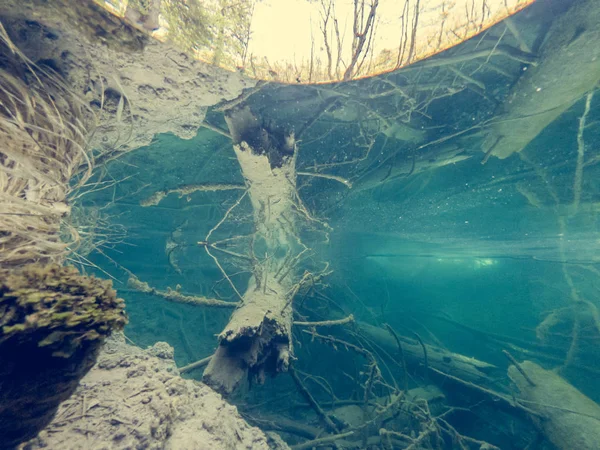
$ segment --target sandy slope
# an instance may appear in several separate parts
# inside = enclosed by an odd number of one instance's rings
[[[269,443],[266,435],[259,429],[248,425],[238,413],[236,408],[226,403],[221,396],[203,384],[190,380],[184,380],[179,376],[173,358],[173,348],[162,341],[145,350],[126,344],[123,335],[110,339],[99,357],[97,364],[82,381],[74,395],[62,404],[52,423],[35,439],[22,448],[30,450],[43,448],[67,450],[131,449],[214,450],[288,448],[281,444]]]

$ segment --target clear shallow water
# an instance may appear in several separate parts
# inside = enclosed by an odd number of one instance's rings
[[[387,322],[401,335],[438,347],[496,365],[487,387],[508,393],[515,391],[505,374],[510,363],[501,352],[509,349],[518,361],[532,360],[558,372],[597,403],[600,399],[598,388],[600,330],[595,315],[600,306],[599,205],[600,97],[592,97],[584,128],[580,129],[586,99],[578,100],[517,154],[501,160],[492,156],[483,166],[486,131],[527,66],[517,61],[500,58],[485,62],[476,60],[451,67],[413,68],[351,84],[313,87],[266,85],[246,101],[263,123],[301,132],[297,158],[299,196],[314,219],[328,223],[301,228],[298,236],[312,249],[305,270],[328,263],[332,272],[294,300],[297,320],[339,319],[353,313],[357,320],[383,328]],[[130,323],[125,333],[142,347],[163,339],[174,346],[178,366],[212,354],[217,344],[215,337],[227,323],[230,311],[175,304],[127,287],[129,271],[158,290],[172,289],[190,294],[235,301],[234,293],[200,243],[240,197],[240,190],[170,194],[156,206],[139,205],[153,193],[189,185],[217,183],[244,184],[230,140],[203,128],[194,139],[187,141],[160,134],[152,145],[132,152],[107,166],[111,176],[120,181],[114,188],[84,196],[84,208],[98,208],[129,231],[126,240],[87,257],[117,280],[115,286],[127,301]],[[337,399],[360,400],[366,382],[364,361],[356,354],[313,341],[301,330],[294,330],[296,366],[320,403],[331,401],[331,386]],[[535,428],[514,411],[504,411],[491,401],[439,379],[448,404],[472,410],[450,421],[461,433],[507,448],[551,448],[545,440],[535,441]],[[250,421],[275,415],[313,426],[319,422],[296,394],[288,377],[283,375],[234,398]],[[358,344],[376,353],[382,368],[382,380],[391,385],[403,376],[395,355],[380,351],[364,337],[331,327],[326,333]],[[247,199],[229,215],[217,234],[220,240],[253,233],[252,210]],[[225,253],[219,258],[234,284],[243,291],[249,277],[248,266]],[[535,42],[541,17],[539,9],[514,18],[528,41]],[[501,23],[482,40],[470,41],[449,52],[452,56],[481,47],[491,48],[505,29]],[[411,388],[437,383],[418,366],[409,368]],[[206,116],[211,125],[226,128],[222,114],[215,110]],[[235,253],[248,252],[247,239],[226,245]],[[476,77],[486,87],[483,92],[455,71]],[[323,101],[331,96],[340,96],[333,108],[322,110]],[[577,178],[578,153],[584,148],[582,180]],[[290,443],[300,442],[297,434],[283,434]],[[385,398],[385,388],[378,386],[373,395]],[[509,34],[505,43],[519,45]],[[199,371],[189,375],[200,380]]]

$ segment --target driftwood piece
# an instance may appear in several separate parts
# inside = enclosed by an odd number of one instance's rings
[[[519,365],[535,385],[530,383],[514,365],[509,367],[508,374],[520,391],[519,402],[544,416],[544,420],[533,416],[534,421],[548,440],[558,448],[564,450],[576,449],[581,450],[587,450],[598,449],[600,444],[600,406],[582,393],[555,372],[546,370],[531,361],[524,361]]]
[[[426,344],[427,353],[427,363],[429,367],[472,383],[481,384],[490,383],[490,375],[497,370],[496,366],[462,355],[454,353]],[[397,343],[392,335],[386,330],[360,321],[358,325],[363,335],[384,349],[391,354],[396,354],[398,349]],[[399,336],[407,366],[417,367],[424,366],[424,353],[421,344],[416,340]]]

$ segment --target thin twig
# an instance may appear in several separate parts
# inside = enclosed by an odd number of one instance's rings
[[[296,326],[306,327],[329,326],[341,325],[354,322],[354,317],[352,314],[347,317],[342,319],[325,321],[309,322],[294,321],[293,324]]]
[[[524,411],[527,413],[537,417],[544,417],[542,414],[524,406],[517,402],[512,401],[511,399],[499,393],[477,385],[473,383],[463,380],[459,378],[443,372],[431,367],[430,370],[444,377],[454,381],[467,387],[478,391],[488,395],[495,399],[500,400],[509,406],[513,408],[519,409]]]
[[[573,192],[574,190],[573,207],[574,214],[576,214],[578,210],[581,196],[583,177],[583,171],[585,152],[584,132],[586,120],[590,110],[594,92],[593,90],[587,93],[584,111],[579,121],[579,126],[577,136],[577,159],[574,183]]]
[[[181,374],[186,373],[198,368],[201,368],[207,365],[210,361],[212,357],[212,355],[205,358],[199,360],[195,362],[189,364],[178,369],[180,373]]]
[[[206,236],[204,242],[210,242],[210,238],[213,232],[217,230],[224,222],[228,217],[232,210],[236,208],[249,192],[248,188],[226,212],[222,218],[209,232]],[[213,260],[234,291],[237,295],[239,299],[243,301],[243,297],[237,289],[234,284],[221,265],[218,260],[210,251],[208,245],[204,246],[206,252]]]
[[[338,433],[339,431],[336,426],[326,413],[323,410],[301,381],[296,372],[292,364],[288,367],[288,371],[301,394],[310,405],[319,417],[326,425],[331,432]]]
[[[413,333],[417,339],[422,348],[424,356],[424,378],[427,383],[428,377],[429,366],[428,361],[428,356],[427,349],[423,341],[419,335],[415,332],[413,332]]]
[[[345,185],[348,188],[352,188],[352,182],[349,181],[339,176],[334,175],[317,173],[311,172],[305,172],[299,171],[295,174],[302,176],[308,176],[321,178],[333,180]]]
[[[305,333],[310,335],[314,338],[320,339],[324,341],[332,343],[336,349],[335,344],[342,345],[347,349],[351,349],[356,352],[364,356],[371,362],[376,362],[375,358],[372,353],[365,349],[358,346],[334,337],[332,336],[325,336],[318,333],[314,331],[302,330],[304,334]]]
[[[355,431],[351,431],[343,433],[327,436],[313,440],[307,441],[301,444],[291,446],[291,450],[302,450],[314,448],[322,446],[336,441],[342,439],[355,435]]]
[[[513,363],[516,368],[531,386],[536,386],[536,385],[527,374],[523,369],[516,359],[506,350],[502,350],[502,353]]]
[[[409,390],[408,389],[408,375],[405,358],[404,351],[401,343],[396,333],[393,329],[389,324],[385,324],[386,329],[391,333],[397,344],[399,352],[401,358],[403,373],[403,386],[405,391]]]

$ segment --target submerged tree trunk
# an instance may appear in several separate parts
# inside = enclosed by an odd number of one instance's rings
[[[274,374],[287,370],[292,349],[291,329],[292,325],[292,299],[299,285],[294,268],[304,248],[297,235],[296,222],[297,202],[295,162],[296,158],[294,134],[285,135],[261,126],[248,107],[243,107],[229,112],[226,118],[234,143],[234,149],[247,185],[247,193],[252,204],[255,229],[250,256],[253,261],[253,272],[245,292],[241,297],[242,304],[232,315],[228,324],[219,336],[219,346],[204,373],[204,381],[215,389],[227,395],[237,388],[247,375],[256,376],[260,382],[266,374]]]
[[[419,341],[402,336],[398,336],[399,342],[386,330],[363,322],[358,322],[358,328],[363,335],[392,355],[396,355],[399,350],[398,345],[401,345],[404,362],[409,367],[420,369],[424,375],[428,370],[434,369],[471,383],[489,385],[493,377],[499,375],[497,367],[482,361],[426,344],[419,343]]]
[[[523,404],[541,416],[532,418],[534,422],[547,439],[559,449],[597,449],[600,442],[600,406],[577,389],[555,372],[544,369],[532,361],[523,361],[519,367],[513,365],[508,368],[508,375],[521,393],[515,401]]]

